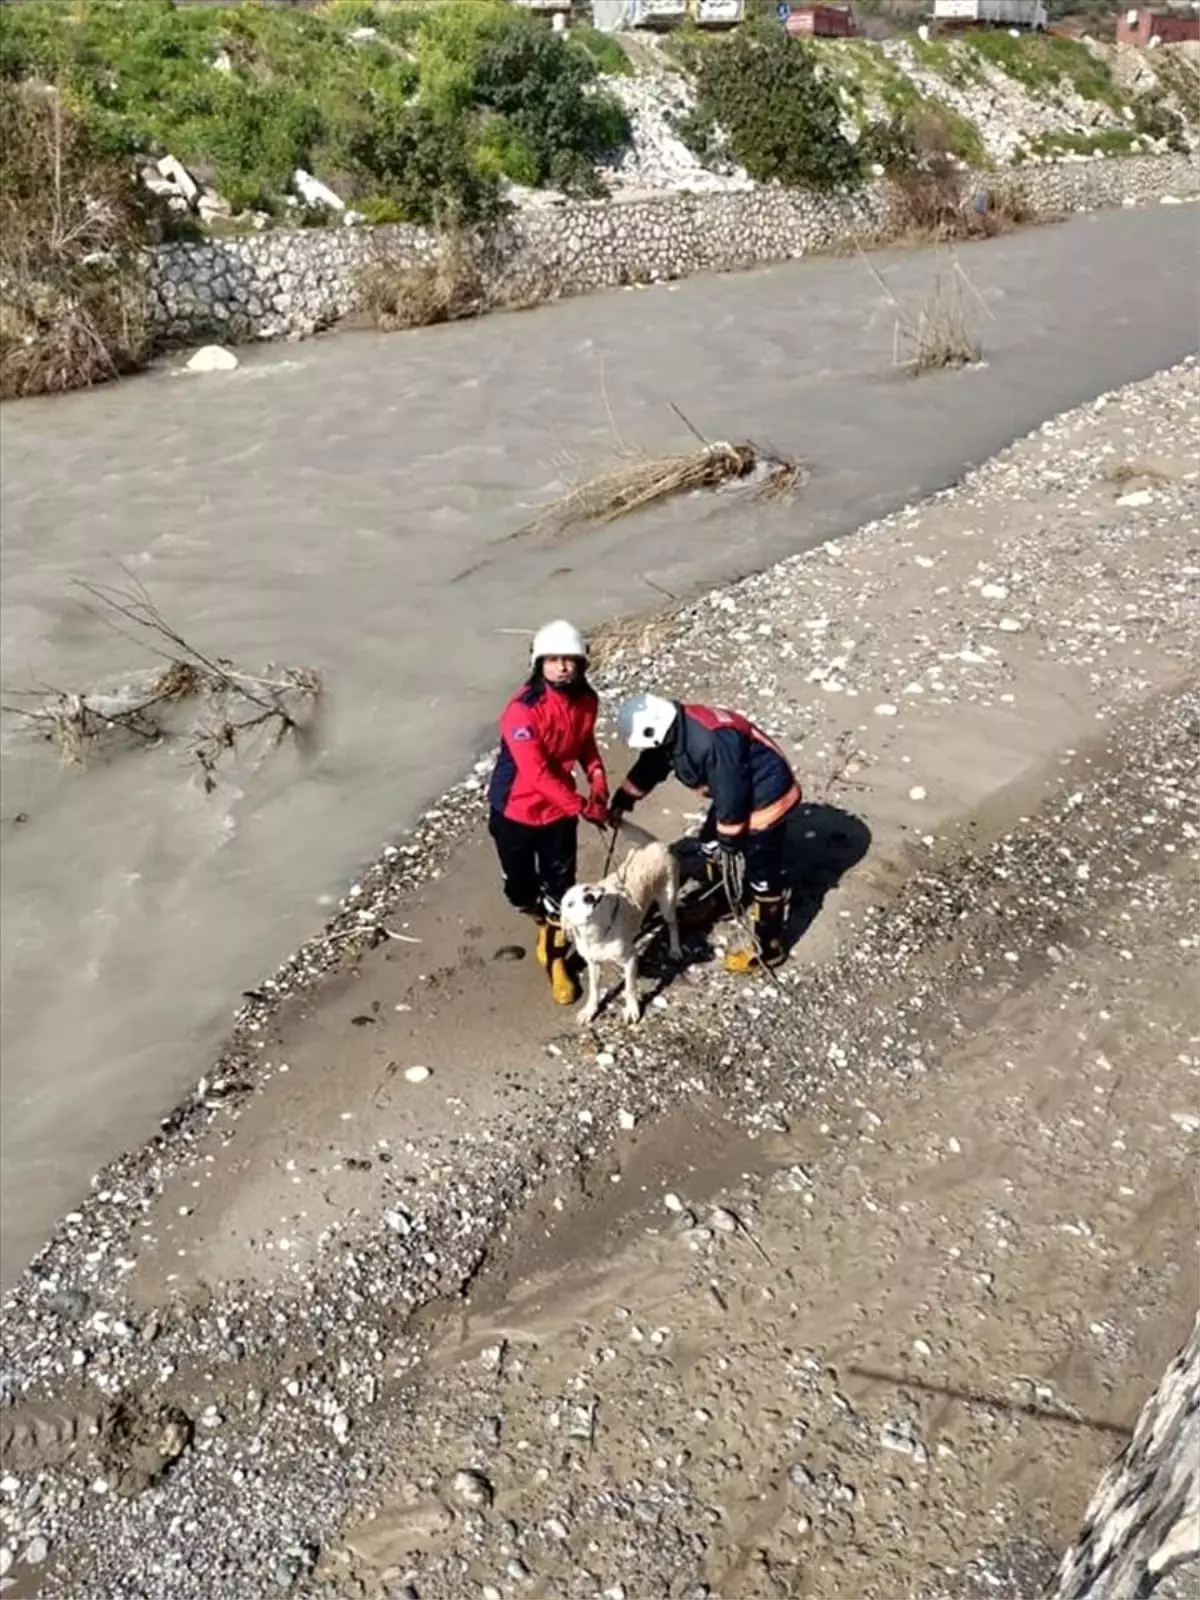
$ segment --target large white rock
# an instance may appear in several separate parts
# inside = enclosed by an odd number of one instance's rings
[[[305,170],[297,167],[292,176],[292,186],[294,191],[306,204],[325,207],[340,212],[345,210],[345,203],[330,189]]]
[[[195,204],[200,192],[199,187],[188,171],[178,159],[170,155],[166,155],[158,161],[157,165],[159,174],[176,188],[190,206]]]
[[[188,371],[204,373],[235,370],[239,365],[238,359],[232,351],[220,345],[207,345],[199,349],[191,356],[186,365]]]

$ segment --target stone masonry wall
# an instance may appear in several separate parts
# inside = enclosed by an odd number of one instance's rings
[[[1087,1510],[1078,1538],[1065,1555],[1047,1600],[1143,1600],[1174,1573],[1183,1575],[1179,1595],[1197,1595],[1197,1558],[1200,1554],[1200,1315],[1187,1343],[1175,1358],[1144,1407],[1128,1445],[1104,1475]],[[1163,1583],[1163,1600],[1172,1591]]]
[[[896,192],[883,181],[857,192],[830,196],[777,188],[714,194],[674,194],[634,200],[580,203],[520,212],[507,222],[488,254],[493,286],[514,302],[685,277],[698,272],[735,270],[886,239],[897,229]],[[434,259],[437,237],[420,227],[393,227],[294,231],[163,246],[150,253],[147,268],[153,318],[165,337],[179,343],[215,337],[225,342],[306,335],[355,310],[358,280],[364,268],[380,258],[405,266]],[[1200,170],[1193,156],[1161,155],[1026,166],[979,178],[978,189],[1018,193],[1036,214],[1047,215],[1150,201],[1163,195],[1190,196],[1200,191]]]

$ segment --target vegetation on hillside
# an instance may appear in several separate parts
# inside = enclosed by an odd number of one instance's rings
[[[97,145],[89,128],[61,104],[57,96],[36,86],[0,83],[0,388],[0,397],[67,390],[107,379],[139,366],[150,344],[136,257],[149,232],[153,201],[136,182],[128,163],[114,160]]]
[[[629,138],[628,123],[619,104],[597,88],[601,60],[608,71],[615,65],[612,42],[598,43],[587,31],[565,40],[502,0],[471,0],[470,4],[391,7],[337,0],[315,12],[287,11],[252,3],[226,7],[176,7],[167,0],[37,0],[0,9],[0,79],[55,83],[92,140],[114,158],[172,153],[239,209],[279,212],[297,166],[313,173],[345,199],[405,220],[470,222],[496,215],[501,177],[584,195],[597,192],[596,161]]]
[[[842,130],[841,106],[833,86],[819,73],[814,49],[777,30],[744,29],[695,53],[696,108],[680,125],[680,133],[702,157],[728,152],[755,180],[822,190],[861,183],[864,168],[858,151]]]

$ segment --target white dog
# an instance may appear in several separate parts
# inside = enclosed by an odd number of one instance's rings
[[[636,1024],[641,1014],[637,991],[637,941],[647,912],[657,904],[667,926],[671,957],[681,958],[676,908],[679,889],[679,867],[670,847],[623,819],[620,829],[638,842],[620,867],[598,882],[577,884],[566,892],[561,903],[562,926],[587,966],[588,992],[578,1017],[580,1027],[590,1024],[598,1012],[600,1000],[599,972],[604,962],[621,965],[624,976],[624,1018]]]

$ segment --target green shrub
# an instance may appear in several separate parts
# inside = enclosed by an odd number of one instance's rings
[[[1184,119],[1178,112],[1167,104],[1162,91],[1153,91],[1139,98],[1134,105],[1134,127],[1138,135],[1157,140],[1165,140],[1169,148],[1184,154],[1188,149]]]
[[[381,195],[369,195],[354,200],[354,210],[358,212],[369,225],[386,225],[402,223],[407,220],[400,204],[389,196]]]
[[[374,118],[361,124],[347,142],[347,159],[363,177],[379,183],[381,192],[395,203],[403,220],[426,225],[464,225],[495,220],[504,211],[496,177],[481,170],[473,160],[460,127],[441,121],[423,105],[378,107]]]
[[[788,186],[828,189],[857,184],[863,176],[860,154],[841,132],[841,110],[835,90],[818,72],[813,48],[777,30],[760,36],[744,30],[708,45],[702,52],[698,71],[696,113],[680,125],[680,131],[702,154],[711,150],[715,128],[725,130],[733,157],[759,182],[777,181]]]
[[[626,76],[632,74],[632,65],[623,45],[614,37],[589,26],[575,26],[570,29],[569,43],[574,47],[583,51],[594,63],[600,73],[610,76]]]
[[[499,4],[482,3],[466,7],[451,5],[431,17],[420,33],[421,99],[441,121],[460,119],[476,108],[504,118],[520,146],[523,167],[538,185],[552,184],[570,193],[595,194],[601,189],[593,167],[600,158],[630,139],[628,119],[618,101],[595,91],[596,63],[584,50],[562,40],[530,18]]]
[[[538,182],[538,164],[536,156],[527,139],[502,116],[494,116],[487,123],[475,149],[474,160],[481,172],[499,177],[505,177],[515,183],[532,187]]]

